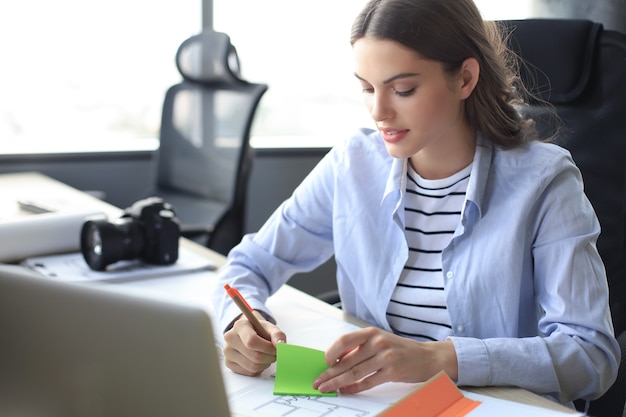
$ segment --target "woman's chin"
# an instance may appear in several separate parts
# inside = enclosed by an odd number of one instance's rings
[[[415,152],[397,144],[391,144],[386,142],[385,144],[388,154],[392,157],[402,159],[408,158],[415,154]]]

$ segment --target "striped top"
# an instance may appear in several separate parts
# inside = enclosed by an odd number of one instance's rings
[[[450,320],[445,301],[441,254],[450,241],[460,219],[470,175],[471,165],[450,177],[444,179],[428,180],[421,178],[408,163],[407,182],[405,197],[406,238],[409,248],[409,257],[387,308],[387,318],[395,334],[422,340],[443,340],[452,334]]]

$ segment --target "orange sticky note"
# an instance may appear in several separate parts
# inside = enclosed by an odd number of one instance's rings
[[[379,416],[386,417],[404,417],[412,415],[418,415],[421,417],[459,417],[464,416],[479,405],[481,401],[477,401],[466,398],[462,393],[444,372],[440,372],[415,391],[405,397],[382,412]]]

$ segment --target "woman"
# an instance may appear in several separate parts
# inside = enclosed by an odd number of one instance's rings
[[[226,330],[225,364],[235,372],[256,376],[275,360],[275,345],[287,337],[274,323],[263,302],[295,273],[313,269],[334,254],[343,309],[374,326],[341,336],[325,353],[330,368],[313,383],[321,391],[360,392],[387,381],[419,382],[443,370],[461,386],[514,385],[570,403],[573,399],[599,397],[615,379],[620,353],[612,331],[605,271],[594,244],[600,231],[596,215],[584,194],[581,175],[565,149],[535,140],[532,122],[519,116],[522,89],[496,26],[483,20],[472,0],[371,0],[354,22],[351,38],[355,59],[355,75],[362,86],[365,102],[378,131],[362,130],[330,152],[256,234],[247,235],[229,254],[227,266],[221,270],[221,283],[232,283],[245,295],[271,336],[271,342],[259,337],[221,290],[213,297]]]

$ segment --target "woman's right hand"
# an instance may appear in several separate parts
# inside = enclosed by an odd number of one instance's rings
[[[223,350],[225,358],[225,363],[228,368],[237,373],[250,376],[254,376],[258,375],[272,364],[276,359],[276,343],[286,343],[286,336],[278,327],[266,320],[258,311],[253,311],[261,323],[271,336],[271,341],[266,340],[257,334],[246,317],[242,316],[236,320],[232,328],[224,334],[226,345]]]

